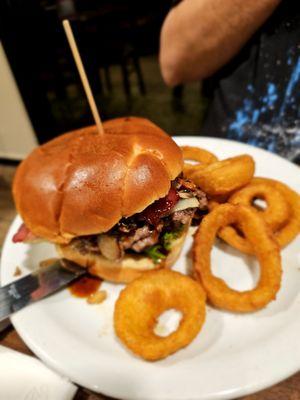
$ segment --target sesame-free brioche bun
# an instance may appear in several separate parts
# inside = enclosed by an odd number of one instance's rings
[[[97,276],[107,281],[119,283],[129,283],[140,276],[147,271],[165,268],[171,268],[178,258],[182,249],[188,230],[188,225],[180,237],[173,241],[169,252],[166,258],[160,264],[155,264],[152,259],[144,255],[139,255],[127,254],[119,261],[111,261],[105,258],[101,255],[90,253],[86,254],[82,254],[71,246],[70,244],[62,245],[57,245],[57,250],[60,256],[76,263],[86,268],[90,274]]]
[[[171,181],[177,177],[182,170],[183,161],[181,150],[165,132],[147,119],[131,117],[110,120],[103,123],[105,135],[98,134],[95,125],[64,134],[36,148],[18,167],[13,184],[13,193],[16,207],[25,224],[33,234],[56,243],[66,244],[73,238],[77,236],[96,234],[108,231],[123,217],[127,217],[140,212],[156,200],[166,195],[170,188]]]

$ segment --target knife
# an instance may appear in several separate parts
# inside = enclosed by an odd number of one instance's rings
[[[77,278],[85,274],[87,270],[76,264],[65,259],[56,259],[53,263],[46,267],[40,268],[36,271],[14,282],[0,288],[0,322],[15,312],[43,298],[65,286]]]

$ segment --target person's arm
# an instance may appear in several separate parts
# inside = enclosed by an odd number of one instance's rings
[[[205,78],[211,75],[231,59],[254,33],[266,20],[278,5],[281,0],[184,0],[171,10],[165,20],[161,32],[160,55],[160,63],[162,75],[166,83],[171,86],[181,83]]]

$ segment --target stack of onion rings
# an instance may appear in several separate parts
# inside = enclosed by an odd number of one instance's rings
[[[237,312],[248,312],[257,310],[262,308],[275,298],[277,293],[280,288],[282,271],[279,247],[273,239],[267,226],[259,214],[247,206],[227,204],[223,204],[213,209],[203,220],[195,236],[193,251],[195,274],[202,284],[207,294],[209,300],[215,307]],[[260,265],[260,279],[255,289],[242,292],[229,288],[223,280],[212,275],[210,259],[210,255],[213,244],[219,229],[232,224],[238,224],[247,240],[251,245]]]
[[[120,340],[133,352],[145,359],[153,361],[164,358],[189,344],[196,336],[199,332],[205,320],[205,309],[206,295],[202,288],[197,282],[190,278],[177,272],[166,270],[161,270],[147,273],[130,283],[121,293],[115,305],[114,318],[114,323],[115,331]],[[162,313],[169,309],[176,309],[182,313],[182,317],[178,329],[166,337],[162,337],[155,334],[154,329],[158,318]]]

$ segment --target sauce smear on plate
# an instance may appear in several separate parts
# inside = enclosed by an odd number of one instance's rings
[[[72,294],[76,297],[85,298],[98,291],[102,281],[101,279],[96,277],[87,275],[88,276],[85,276],[81,277],[72,283],[70,284],[69,289]]]

